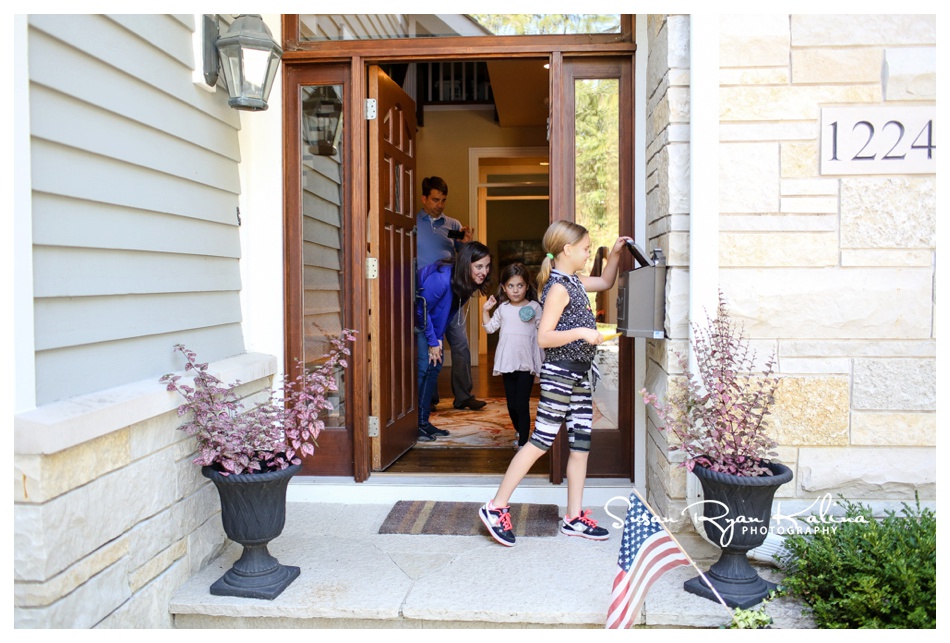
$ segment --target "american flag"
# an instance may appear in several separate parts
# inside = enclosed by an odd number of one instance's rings
[[[630,496],[630,506],[626,516],[618,561],[618,567],[613,586],[606,624],[606,629],[624,629],[632,627],[640,612],[645,597],[649,589],[656,580],[669,570],[679,566],[691,564],[691,562],[650,510],[634,492]]]

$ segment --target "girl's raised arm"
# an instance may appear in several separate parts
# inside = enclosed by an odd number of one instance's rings
[[[501,317],[500,312],[500,307],[495,311],[494,315],[490,315],[491,308],[495,305],[496,301],[494,296],[490,296],[486,302],[482,307],[482,324],[488,334],[491,334],[499,330]]]
[[[633,241],[630,237],[620,236],[614,244],[608,256],[607,264],[604,269],[601,275],[596,277],[590,276],[579,276],[582,283],[588,292],[598,292],[608,290],[614,285],[618,274],[620,257],[628,240]]]

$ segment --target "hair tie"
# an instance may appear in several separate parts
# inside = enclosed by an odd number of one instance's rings
[[[552,260],[554,260],[554,255],[550,253],[546,253],[546,257]]]

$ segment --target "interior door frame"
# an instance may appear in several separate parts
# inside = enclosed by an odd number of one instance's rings
[[[483,148],[469,148],[468,162],[469,204],[469,212],[477,212],[475,239],[487,245],[487,220],[484,201],[481,195],[480,163],[482,158],[513,158],[549,156],[550,147],[485,147]],[[486,335],[481,325],[480,316],[474,316],[468,322],[469,328],[470,346],[475,346],[479,349],[472,352],[472,366],[478,366],[478,355],[487,344],[485,339]],[[471,342],[473,335],[477,341]]]

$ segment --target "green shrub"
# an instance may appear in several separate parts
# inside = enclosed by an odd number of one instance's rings
[[[817,626],[821,628],[936,628],[936,521],[934,511],[920,507],[918,498],[915,508],[905,503],[900,516],[889,510],[881,521],[874,520],[871,508],[844,501],[846,521],[835,523],[835,533],[798,534],[787,537],[785,545],[789,553],[785,558],[787,575],[783,583],[786,589],[798,595],[812,608]]]

